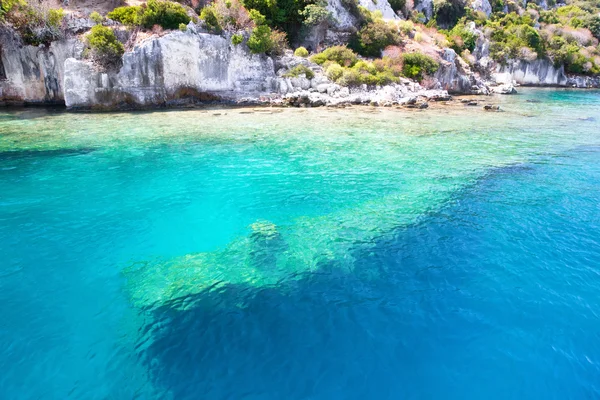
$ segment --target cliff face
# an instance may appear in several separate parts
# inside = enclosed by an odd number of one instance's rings
[[[600,78],[596,77],[580,76],[573,76],[565,74],[564,67],[556,67],[548,60],[543,59],[529,62],[527,61],[515,61],[503,66],[497,66],[495,71],[492,75],[494,79],[497,83],[510,83],[515,82],[521,85],[544,86],[558,86],[584,88],[596,88],[600,87]]]
[[[275,73],[272,59],[266,56],[249,54],[242,46],[234,46],[225,38],[219,36],[190,32],[174,32],[159,38],[152,38],[142,43],[123,56],[123,64],[119,71],[109,72],[98,72],[90,62],[73,59],[66,60],[64,85],[66,106],[70,108],[139,108],[164,105],[180,105],[201,101],[227,99],[232,96],[238,98],[246,94],[256,94],[273,91]]]
[[[442,89],[446,90],[450,93],[456,93],[465,94],[469,93],[478,94],[482,94],[487,93],[486,84],[475,74],[471,70],[467,63],[458,56],[454,50],[446,48],[441,55],[441,60],[439,70],[435,73],[435,77],[438,81]]]
[[[65,59],[72,57],[79,57],[83,49],[83,45],[76,39],[69,39],[53,42],[49,47],[43,46],[36,47],[24,45],[18,36],[8,29],[0,29],[0,54],[1,58],[0,67],[0,102],[19,104],[34,104],[38,103],[47,104],[57,103],[61,105],[64,101],[64,91],[63,84]]]

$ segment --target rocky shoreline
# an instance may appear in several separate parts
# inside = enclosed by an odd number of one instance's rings
[[[490,73],[483,74],[475,72],[491,65],[483,45],[478,47],[476,64],[469,65],[448,48],[440,50],[440,68],[425,86],[408,79],[401,78],[399,83],[382,86],[345,87],[329,81],[321,67],[289,51],[283,56],[274,59],[263,54],[251,54],[246,47],[233,45],[229,38],[204,32],[191,22],[186,32],[174,31],[161,35],[154,35],[140,42],[124,55],[122,65],[118,70],[104,71],[82,57],[83,43],[77,36],[54,42],[49,46],[25,46],[15,33],[7,29],[0,29],[2,44],[1,65],[4,79],[0,80],[0,105],[65,105],[68,110],[128,110],[179,107],[191,107],[209,104],[233,106],[264,105],[299,107],[362,105],[425,108],[429,102],[446,101],[453,95],[469,94],[473,95],[504,94],[516,93],[515,86],[600,87],[600,77],[567,77],[561,68],[556,68],[541,59],[532,63],[516,62],[508,66],[494,66]],[[299,64],[312,71],[310,78],[303,74],[289,76],[290,71]]]

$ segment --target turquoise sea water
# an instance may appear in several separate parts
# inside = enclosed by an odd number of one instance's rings
[[[1,399],[507,399],[600,399],[600,91],[521,90],[521,95],[491,99],[502,104],[502,114],[461,106],[409,112],[395,109],[295,110],[195,110],[141,113],[77,114],[35,109],[0,111],[0,393]]]

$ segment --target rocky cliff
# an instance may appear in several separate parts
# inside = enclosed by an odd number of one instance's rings
[[[190,29],[186,32],[173,32],[161,37],[156,37],[146,40],[124,55],[122,67],[118,71],[108,72],[100,72],[91,63],[73,58],[66,59],[64,85],[66,106],[70,108],[140,108],[160,106],[180,105],[213,100],[239,99],[245,95],[258,96],[263,93],[270,93],[275,89],[274,82],[275,73],[272,59],[266,56],[250,54],[245,47],[234,45],[224,37],[202,33]]]
[[[60,104],[64,102],[64,89],[63,85],[65,60],[72,57],[80,57],[83,49],[83,44],[74,38],[54,42],[49,46],[28,46],[23,44],[20,38],[9,29],[0,29],[0,103],[15,104],[51,104],[56,103]]]
[[[574,76],[565,74],[563,67],[555,67],[549,60],[543,59],[542,60],[526,61],[514,61],[504,65],[498,65],[492,75],[494,81],[500,84],[509,83],[515,83],[520,85],[533,86],[556,86],[584,88],[596,88],[600,87],[600,78],[587,76]]]

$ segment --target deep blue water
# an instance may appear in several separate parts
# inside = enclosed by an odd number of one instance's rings
[[[241,115],[230,122],[213,119],[213,124],[195,126],[196,110],[163,113],[82,115],[33,111],[0,113],[0,399],[551,399],[600,399],[600,94],[594,91],[523,91],[523,95],[502,100],[506,113],[459,112],[358,115],[334,121],[338,114]],[[229,271],[202,286],[186,271],[186,254],[217,254],[211,262]],[[247,227],[263,219],[275,223],[279,233],[263,236]],[[172,287],[186,287],[169,299],[162,288],[167,280]],[[149,301],[139,293],[162,294]],[[292,255],[283,268],[280,254]],[[542,103],[525,103],[530,98],[542,99]],[[127,273],[133,265],[140,275]]]
[[[173,390],[176,398],[193,398],[200,392],[211,398],[301,398],[314,399],[417,398],[478,398],[579,399],[600,397],[600,245],[600,148],[583,148],[539,164],[497,169],[461,194],[448,207],[396,232],[393,237],[358,255],[359,267],[354,274],[336,273],[334,265],[320,273],[308,275],[288,288],[272,287],[257,291],[238,286],[198,295],[198,306],[189,311],[174,312],[168,307],[157,310],[161,322],[144,359],[156,380]]]

